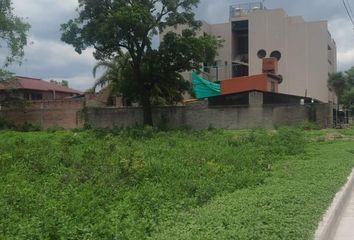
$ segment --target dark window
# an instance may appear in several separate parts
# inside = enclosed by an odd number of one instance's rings
[[[249,70],[248,66],[246,66],[238,64],[234,64],[232,67],[232,69],[233,77],[237,77],[248,76],[249,74]]]
[[[204,62],[203,65],[203,72],[210,73],[210,66],[209,68],[208,63]]]
[[[31,95],[28,93],[24,93],[24,99],[26,100],[30,100],[31,99]]]
[[[240,32],[240,31],[244,31],[248,32],[248,20],[244,20],[242,21],[237,21],[233,22],[233,31]]]
[[[249,50],[249,44],[248,40],[249,42],[248,36],[240,36],[238,39],[238,54],[248,54]]]
[[[43,98],[41,93],[32,93],[31,96],[31,100],[42,100]]]
[[[232,49],[232,58],[233,62],[232,71],[232,77],[248,76],[249,72],[248,66],[247,66],[249,62],[249,26],[248,20],[244,20],[242,21],[236,21],[232,23],[232,27],[233,35],[232,33],[233,41],[232,39],[233,44]]]

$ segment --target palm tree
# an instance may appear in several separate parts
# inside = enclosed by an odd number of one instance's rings
[[[104,87],[108,88],[111,96],[114,95],[122,96],[123,100],[125,104],[129,105],[133,102],[137,101],[136,85],[133,80],[132,73],[133,73],[130,61],[131,61],[130,55],[128,53],[117,56],[109,61],[101,61],[96,64],[93,69],[93,75],[95,79],[99,68],[104,68],[105,70],[101,76],[97,78],[91,90],[89,91],[94,92],[98,86],[102,88]]]
[[[96,64],[93,69],[93,77],[96,78],[98,68],[99,69],[104,67],[105,71],[99,78],[97,78],[92,88],[92,91],[95,91],[97,87],[108,87],[113,88],[112,84],[117,84],[118,82],[122,80],[122,72],[125,67],[129,64],[129,56],[130,55],[126,54],[124,55],[115,57],[110,61],[101,61]]]

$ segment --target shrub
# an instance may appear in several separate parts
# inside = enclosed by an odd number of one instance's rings
[[[300,129],[309,131],[310,130],[320,130],[321,128],[321,127],[318,123],[314,122],[304,122],[298,125],[298,126]]]
[[[13,124],[9,121],[4,118],[0,117],[0,130],[7,129],[11,129],[15,128],[15,125]]]
[[[25,123],[16,127],[16,128],[18,131],[27,132],[32,132],[41,131],[42,129],[40,125],[38,124],[31,123],[25,122]]]
[[[66,130],[62,127],[58,126],[53,126],[46,129],[46,131],[50,133],[54,133],[58,131],[62,131]]]

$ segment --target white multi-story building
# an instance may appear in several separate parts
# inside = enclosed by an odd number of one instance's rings
[[[230,22],[219,24],[213,24],[203,23],[200,34],[208,34],[224,40],[223,47],[219,49],[215,64],[204,77],[212,81],[224,80],[242,76],[254,75],[262,73],[262,57],[275,57],[280,58],[278,65],[278,73],[283,75],[284,81],[279,87],[279,93],[310,97],[323,102],[336,102],[336,96],[326,87],[329,74],[336,71],[336,45],[329,32],[327,21],[305,21],[301,16],[288,16],[283,9],[266,9],[260,2],[230,6]],[[183,26],[176,29],[168,29],[165,31],[181,31]],[[190,74],[185,74],[186,79],[190,79]]]

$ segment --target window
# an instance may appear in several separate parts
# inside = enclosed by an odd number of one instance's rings
[[[42,100],[43,98],[41,93],[32,93],[31,96],[32,94],[31,98],[32,96],[32,100]]]
[[[29,100],[42,100],[43,98],[42,93],[24,93],[24,99]]]

